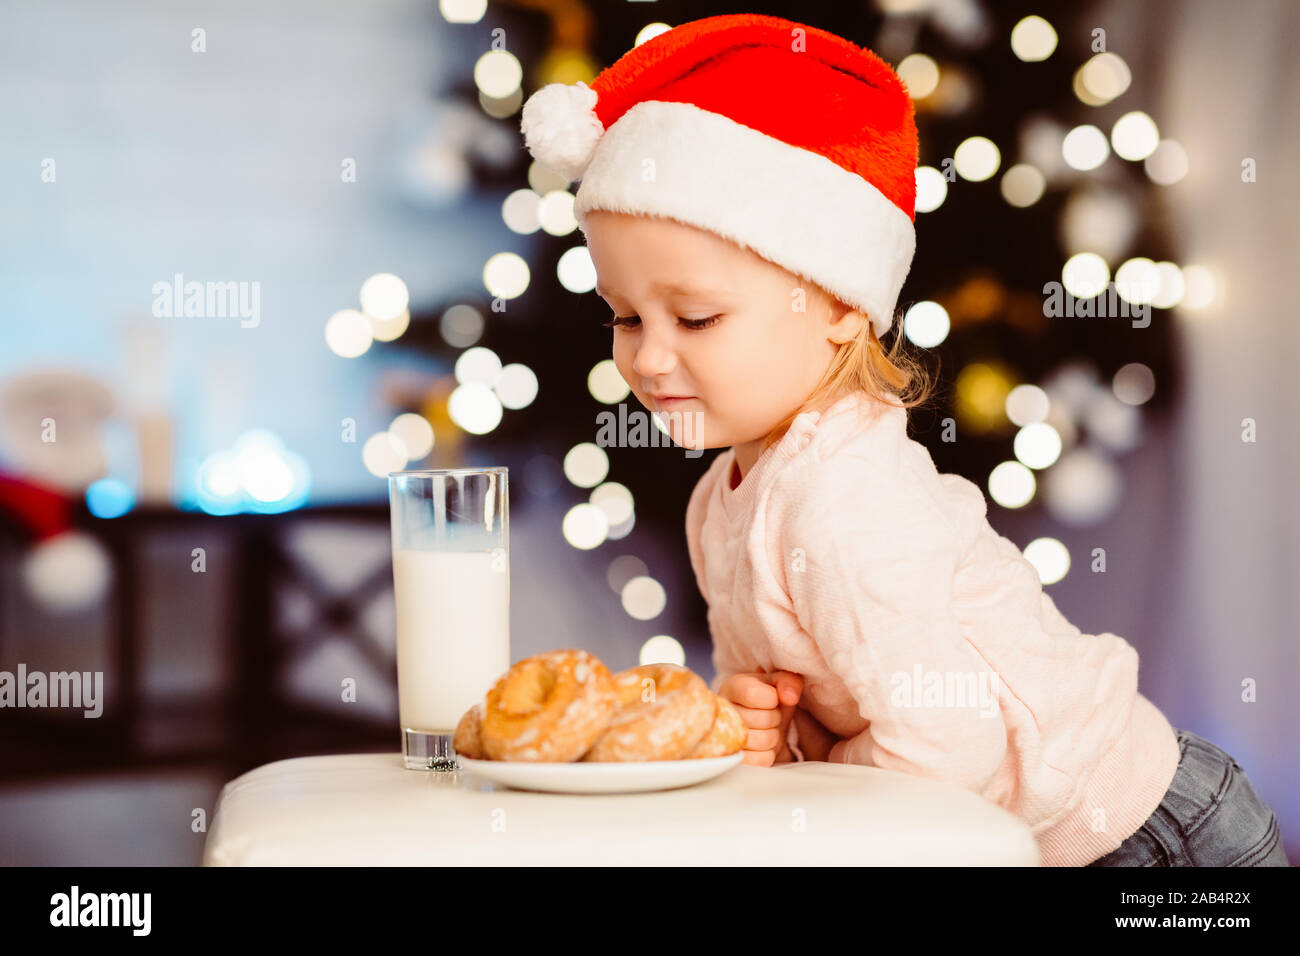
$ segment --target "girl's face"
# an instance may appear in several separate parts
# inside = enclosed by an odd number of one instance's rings
[[[705,230],[667,219],[602,211],[588,212],[584,232],[598,278],[597,290],[617,318],[613,333],[613,358],[625,381],[645,408],[659,412],[675,442],[692,449],[747,445],[751,463],[764,436],[808,398],[833,360],[838,345],[853,338],[865,318],[806,281],[748,249]],[[655,396],[687,396],[686,401],[665,401]]]

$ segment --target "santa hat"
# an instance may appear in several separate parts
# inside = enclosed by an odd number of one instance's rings
[[[827,31],[769,15],[740,14],[709,17],[682,24],[633,48],[588,84],[550,84],[535,92],[523,106],[521,129],[532,157],[580,184],[574,214],[585,232],[585,213],[597,209],[670,218],[719,234],[812,281],[869,317],[879,337],[890,328],[897,299],[913,259],[917,138],[910,96],[894,71],[875,54]]]

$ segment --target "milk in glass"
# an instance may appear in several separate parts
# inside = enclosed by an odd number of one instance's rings
[[[510,666],[509,635],[509,566],[502,551],[434,551],[399,549],[393,553],[395,591],[400,725],[405,728],[435,734],[450,734],[466,710],[483,699],[490,687]]]

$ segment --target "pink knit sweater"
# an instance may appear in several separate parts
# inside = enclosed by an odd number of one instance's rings
[[[842,739],[830,750],[829,761],[875,766],[958,783],[1024,819],[1035,836],[1044,865],[1083,865],[1111,851],[1138,828],[1161,802],[1181,756],[1173,728],[1159,710],[1137,691],[1138,653],[1115,633],[1085,634],[1066,620],[1043,590],[1037,572],[1014,544],[991,529],[981,489],[961,476],[938,473],[926,448],[906,435],[907,412],[856,393],[819,412],[804,412],[733,489],[734,448],[717,455],[691,495],[685,520],[691,563],[707,605],[717,686],[733,673],[783,669],[804,675],[803,707]]]

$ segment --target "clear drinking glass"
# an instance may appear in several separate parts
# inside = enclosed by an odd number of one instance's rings
[[[483,699],[490,687],[510,666],[509,615],[508,468],[488,467],[389,473],[397,642],[398,697],[404,761],[408,769],[447,771],[458,769],[451,741],[455,727],[466,710]]]

